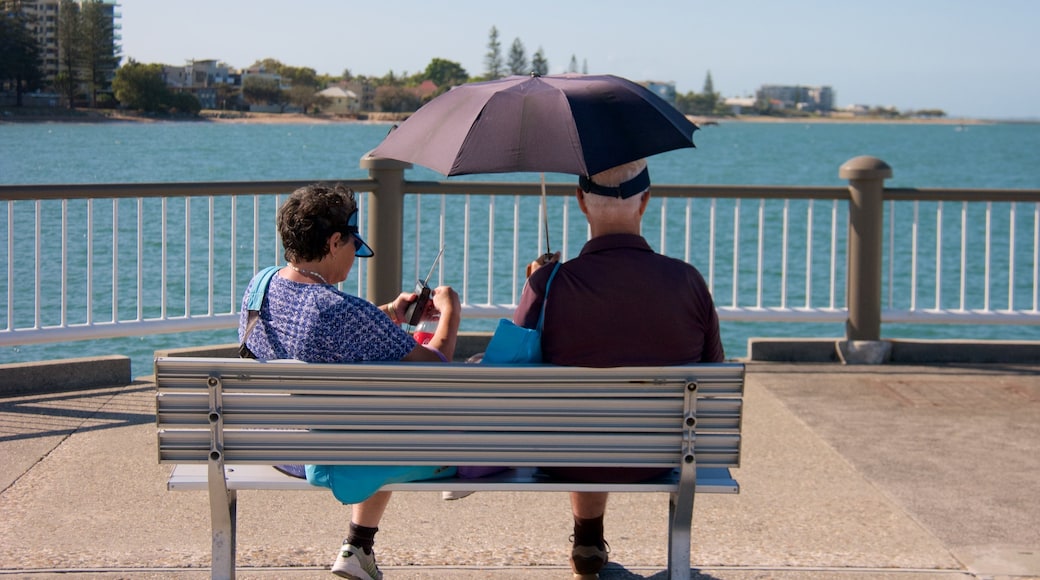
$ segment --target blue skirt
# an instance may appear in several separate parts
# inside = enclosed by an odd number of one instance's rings
[[[355,504],[366,500],[386,484],[444,478],[456,476],[456,468],[443,466],[380,466],[358,465],[306,465],[306,477],[309,483],[316,486],[330,488],[337,499],[345,504]]]

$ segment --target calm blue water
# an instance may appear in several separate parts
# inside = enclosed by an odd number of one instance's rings
[[[330,181],[368,177],[357,161],[380,142],[389,126],[380,124],[266,125],[161,123],[58,124],[0,124],[0,184],[157,182],[244,180],[295,180]],[[1040,188],[1040,125],[968,125],[725,123],[696,132],[697,149],[666,153],[650,160],[654,182],[684,184],[760,184],[844,186],[837,173],[841,164],[854,156],[871,155],[887,161],[895,171],[889,187]],[[134,373],[148,373],[154,349],[235,341],[234,330],[216,332],[166,335],[51,345],[33,345],[0,351],[0,363],[95,354],[120,353],[133,357]],[[988,328],[976,326],[925,325],[884,327],[885,337],[1040,339],[1037,327]],[[748,336],[842,336],[842,325],[762,325],[728,322],[722,327],[728,356],[744,356]],[[418,167],[408,173],[410,179],[441,179],[440,174]],[[531,175],[493,176],[495,181],[532,180]],[[730,290],[716,286],[716,301],[724,304]],[[573,181],[570,176],[548,175],[550,181]],[[6,260],[0,269],[0,276],[7,276]],[[656,246],[656,232],[646,235]],[[455,179],[487,179],[480,175]],[[647,218],[657,220],[652,208]],[[1032,261],[1030,254],[1019,261]]]

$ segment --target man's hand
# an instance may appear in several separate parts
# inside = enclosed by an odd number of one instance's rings
[[[559,251],[551,254],[544,254],[529,264],[526,269],[526,276],[529,277],[534,271],[547,264],[559,261],[561,255]]]

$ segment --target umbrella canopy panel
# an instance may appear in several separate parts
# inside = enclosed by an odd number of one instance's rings
[[[389,134],[370,155],[417,163],[447,175],[533,171],[591,175],[620,164],[666,151],[693,146],[692,135],[697,127],[663,99],[640,85],[615,75],[569,75],[514,77],[460,86],[434,99]]]

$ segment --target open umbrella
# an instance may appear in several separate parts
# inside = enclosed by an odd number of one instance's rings
[[[512,76],[503,79],[459,86],[433,99],[387,135],[369,155],[420,164],[448,176],[478,173],[531,172],[554,172],[588,176],[621,164],[670,150],[693,146],[692,134],[698,127],[652,91],[627,79],[611,75],[568,74],[544,76]]]

